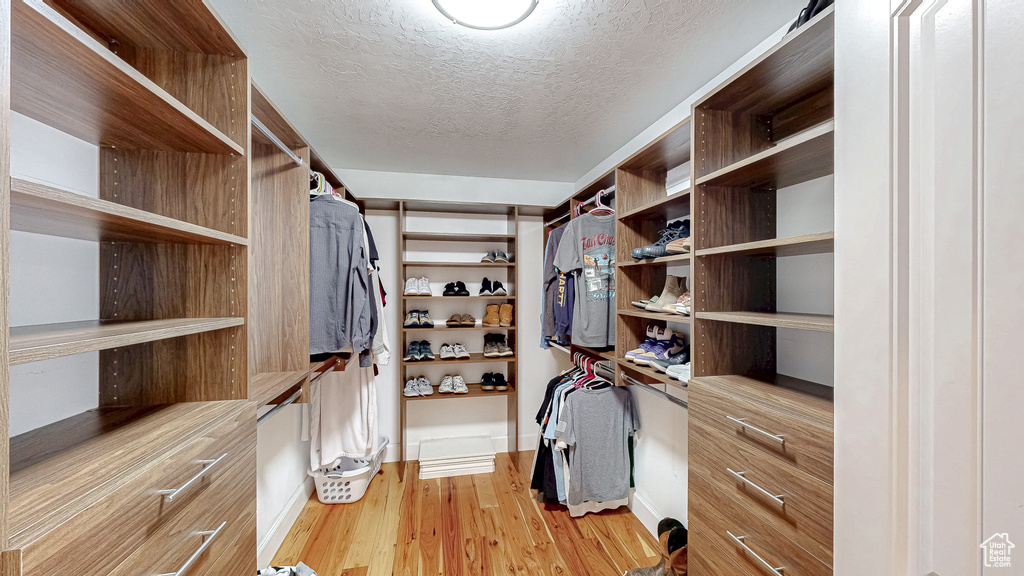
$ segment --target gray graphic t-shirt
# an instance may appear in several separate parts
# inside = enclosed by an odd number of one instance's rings
[[[614,272],[615,262],[614,215],[599,216],[585,214],[567,223],[553,264],[564,273],[573,273],[575,277],[576,304],[573,313],[572,344],[590,347],[603,347],[615,345],[615,295]]]

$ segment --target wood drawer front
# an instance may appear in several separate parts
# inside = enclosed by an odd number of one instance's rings
[[[691,418],[689,422],[689,458],[691,469],[745,508],[754,513],[828,565],[832,566],[833,524],[833,491],[831,486],[777,459],[726,436],[700,421]],[[780,498],[785,504],[780,504],[754,487],[751,483]],[[730,470],[744,476],[750,483],[741,481]]]
[[[691,525],[688,531],[688,576],[762,576],[748,574],[729,558],[727,554],[716,545],[705,535]]]
[[[695,380],[690,386],[689,415],[705,422],[729,436],[783,460],[829,484],[833,484],[833,431],[831,427],[812,421],[801,419],[790,413],[773,409],[746,396],[725,391]],[[782,441],[774,440],[754,428],[770,434],[782,436]]]
[[[74,518],[58,526],[24,548],[25,576],[63,576],[69,574],[107,574],[126,558],[166,521],[184,509],[227,472],[228,468],[255,446],[255,414],[250,410],[245,410],[193,437],[166,457],[155,461]],[[202,460],[215,460],[223,456],[222,460],[209,467],[208,471],[170,503],[159,491],[179,488],[205,469]]]
[[[224,475],[176,516],[163,524],[132,555],[110,572],[108,576],[144,576],[176,572],[208,541],[208,546],[185,573],[189,576],[204,576],[230,548],[256,511],[256,451],[253,445],[240,460],[225,471]],[[221,524],[225,524],[215,536],[208,540],[199,533],[216,531]]]
[[[257,571],[257,535],[256,516],[253,515],[240,533],[224,553],[216,562],[206,576],[251,576]]]
[[[775,576],[769,567],[756,559],[755,554],[773,568],[783,567],[783,576],[831,576],[832,570],[805,550],[715,488],[691,469],[689,476],[689,515],[692,526],[703,533],[746,573],[752,576]],[[742,539],[742,545],[729,534]]]

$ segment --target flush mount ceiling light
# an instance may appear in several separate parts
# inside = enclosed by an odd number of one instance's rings
[[[538,0],[432,0],[436,8],[447,18],[457,24],[467,27],[480,30],[497,30],[510,27],[521,22],[531,14],[538,4]]]

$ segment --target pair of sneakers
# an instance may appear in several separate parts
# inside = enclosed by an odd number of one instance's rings
[[[508,390],[508,384],[503,373],[486,373],[482,375],[481,384],[481,390],[486,391],[504,391]]]
[[[406,280],[405,286],[404,295],[409,296],[431,296],[432,292],[430,286],[429,281],[425,276],[420,278],[410,278]]]
[[[407,313],[403,326],[407,328],[434,328],[434,322],[430,316],[428,311],[424,310],[412,310]]]
[[[484,338],[483,355],[489,358],[514,356],[514,351],[508,346],[506,334],[486,334]]]
[[[440,346],[440,357],[442,360],[459,359],[469,359],[471,356],[466,347],[462,344],[457,343],[453,345],[445,343]]]
[[[625,359],[641,366],[649,366],[652,361],[661,360],[666,360],[681,353],[685,348],[685,343],[683,337],[667,328],[654,325],[648,325],[645,341],[635,349],[626,352]]]
[[[409,343],[406,354],[402,359],[406,362],[415,362],[429,360],[434,360],[435,356],[431,349],[431,345],[429,341],[415,341]]]
[[[508,294],[501,281],[492,281],[485,277],[483,278],[480,290],[478,295],[485,296],[507,296]]]
[[[511,256],[506,252],[498,250],[493,250],[487,252],[481,259],[481,263],[488,262],[494,263],[497,262],[507,263],[511,262]]]
[[[663,257],[668,255],[668,245],[678,240],[690,237],[690,223],[689,218],[673,222],[659,232],[659,239],[653,244],[631,250],[631,256],[635,259],[642,259]]]
[[[665,373],[670,377],[680,381],[687,382],[690,378],[690,349],[687,345],[678,353],[667,358],[660,358],[654,359],[649,362],[650,367],[659,372]]]
[[[442,394],[452,393],[457,394],[467,394],[469,391],[468,387],[464,379],[461,375],[445,375],[442,379],[437,391]]]
[[[434,391],[432,384],[424,377],[417,378],[413,378],[406,382],[403,393],[405,397],[420,397],[432,395]]]
[[[470,296],[470,292],[463,281],[458,281],[456,282],[450,282],[446,284],[442,295],[447,297],[450,296]]]

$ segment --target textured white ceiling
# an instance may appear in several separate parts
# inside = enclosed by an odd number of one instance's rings
[[[209,0],[248,50],[253,77],[334,168],[342,168],[560,181],[573,182],[797,14],[804,0],[542,0],[534,14],[520,25],[501,31],[475,31],[446,21],[428,0]]]

